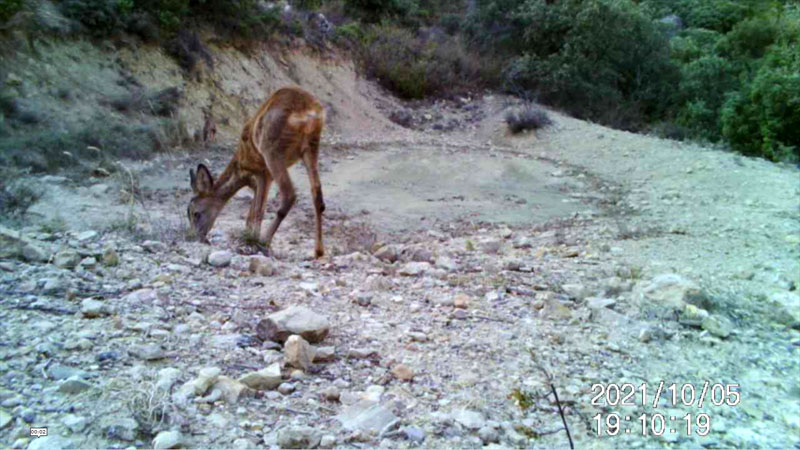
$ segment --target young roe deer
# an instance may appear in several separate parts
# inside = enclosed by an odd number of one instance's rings
[[[214,180],[206,165],[199,164],[196,172],[190,169],[190,180],[194,195],[189,204],[187,214],[192,228],[200,240],[207,243],[207,235],[224,206],[235,193],[247,185],[255,192],[246,221],[248,232],[258,239],[271,183],[275,181],[279,187],[281,198],[281,205],[267,231],[264,250],[268,251],[274,234],[296,201],[295,190],[287,169],[299,160],[303,160],[308,174],[315,211],[315,257],[324,256],[322,237],[322,214],[325,209],[319,176],[318,161],[320,137],[325,119],[325,114],[322,104],[311,94],[299,88],[290,87],[277,90],[261,107],[254,117],[245,124],[238,147],[233,158],[218,179]]]

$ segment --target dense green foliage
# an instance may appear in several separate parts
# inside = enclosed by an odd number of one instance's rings
[[[476,8],[465,17],[463,28],[475,46],[487,52],[504,55],[505,65],[503,87],[512,92],[526,95],[566,110],[572,114],[624,129],[655,129],[657,124],[671,123],[672,134],[715,142],[724,141],[738,151],[775,160],[800,157],[800,140],[795,130],[800,130],[798,50],[800,43],[798,6],[788,2],[761,0],[537,0],[479,0]],[[670,15],[678,16],[684,27],[669,25],[673,18],[660,20]]]
[[[232,37],[242,37],[254,39],[267,37],[280,23],[278,8],[260,9],[256,0],[61,0],[61,8],[65,15],[82,23],[94,37],[107,37],[124,31],[131,32],[149,40],[157,39],[164,34],[170,36],[176,33],[179,29],[189,27],[194,23],[202,22],[214,25],[218,31]]]
[[[19,11],[20,11],[23,5],[23,0],[0,0],[0,23],[6,22],[10,18]]]
[[[677,77],[677,72],[670,62],[667,40],[652,21],[627,1],[592,0],[588,1],[569,0],[549,5],[542,0],[524,2],[512,15],[515,24],[521,28],[515,33],[520,35],[505,45],[514,54],[507,65],[505,82],[512,91],[532,91],[541,101],[561,106],[576,116],[588,118],[624,128],[639,129],[642,121],[663,115],[669,106],[668,93]]]
[[[722,1],[710,2],[724,4],[719,10],[739,11],[723,19],[710,13],[708,3],[683,1],[672,2],[676,5],[674,12],[684,12],[690,27],[671,40],[672,60],[681,70],[680,82],[674,96],[676,102],[674,120],[691,137],[706,139],[713,142],[723,141],[742,153],[760,156],[773,160],[797,159],[800,155],[800,70],[800,16],[796,5],[788,6],[779,2],[755,1]]]
[[[442,95],[478,88],[488,85],[497,73],[497,69],[489,59],[480,60],[475,54],[470,52],[455,38],[448,36],[420,36],[407,29],[394,26],[371,26],[361,38],[360,56],[368,75],[375,77],[385,86],[403,98],[418,99],[429,96]]]

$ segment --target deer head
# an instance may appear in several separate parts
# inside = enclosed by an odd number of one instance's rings
[[[225,200],[215,195],[214,184],[214,180],[208,168],[204,164],[199,164],[196,172],[190,169],[190,182],[194,195],[189,204],[187,211],[189,222],[193,231],[201,242],[208,243],[207,234],[214,224],[217,217],[225,204]]]

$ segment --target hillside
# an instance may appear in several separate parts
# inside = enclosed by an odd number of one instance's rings
[[[338,52],[320,53],[299,43],[269,44],[244,51],[204,35],[211,62],[188,74],[158,46],[118,43],[116,48],[72,38],[37,41],[34,55],[24,44],[4,51],[4,65],[19,94],[21,110],[37,106],[41,136],[56,126],[88,130],[102,120],[124,124],[123,156],[87,156],[85,165],[68,164],[56,174],[17,171],[12,185],[36,192],[25,214],[5,218],[0,247],[0,446],[14,448],[112,448],[180,445],[187,448],[569,448],[549,377],[577,448],[797,447],[800,442],[800,201],[797,168],[705,147],[607,128],[546,109],[554,124],[537,131],[509,135],[503,118],[522,102],[514,97],[489,93],[443,101],[404,102],[357,74],[351,61]],[[323,134],[321,165],[326,204],[324,232],[328,257],[313,261],[313,215],[304,168],[291,169],[299,201],[276,234],[271,258],[254,255],[240,238],[252,193],[244,189],[225,207],[206,245],[186,240],[186,206],[191,195],[187,170],[204,161],[216,176],[230,158],[242,123],[273,90],[295,84],[314,92],[326,106],[330,124]],[[329,331],[303,314],[313,352],[301,342],[275,343],[266,319],[273,313],[302,306],[325,318]],[[698,399],[705,383],[726,387],[736,406],[674,402],[668,394],[652,402],[660,381],[695,387]],[[635,385],[637,394],[624,406],[595,401],[597,384]],[[637,417],[661,412],[674,432],[643,436]],[[177,145],[153,150],[149,128],[176,129]],[[611,413],[632,417],[617,436],[608,436],[605,419]],[[204,143],[193,139],[210,117],[219,126],[216,140]],[[160,116],[151,95],[173,88],[179,92]],[[28,146],[1,149],[24,168]],[[28,427],[48,427],[48,438],[30,438]],[[400,112],[411,117],[408,129],[389,120]],[[278,207],[273,187],[266,221]],[[596,414],[602,418],[603,436],[598,438]],[[691,414],[692,433],[686,433],[685,414]],[[646,383],[646,406],[641,406],[641,384]]]

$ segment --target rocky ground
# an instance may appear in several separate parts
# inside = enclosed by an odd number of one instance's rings
[[[0,446],[15,448],[299,448],[569,448],[559,406],[577,448],[715,448],[719,447],[800,448],[800,201],[800,175],[796,169],[709,149],[611,130],[552,113],[555,125],[541,132],[510,138],[501,122],[508,100],[487,96],[417,109],[401,107],[392,119],[418,131],[354,141],[337,134],[326,136],[322,177],[328,205],[325,228],[327,257],[312,261],[312,215],[301,166],[293,171],[300,201],[276,236],[273,257],[253,256],[239,238],[250,195],[243,192],[230,203],[206,245],[187,241],[183,213],[190,193],[185,172],[198,161],[198,154],[174,153],[146,163],[128,163],[116,176],[77,183],[61,177],[29,180],[50,187],[25,224],[1,229]],[[201,154],[218,174],[228,157],[227,151]],[[650,429],[651,417],[660,412],[666,420],[666,432]],[[705,381],[717,400],[697,407]],[[617,404],[613,386],[600,393],[596,384],[621,386],[625,404]],[[30,438],[29,427],[48,427],[47,438]],[[667,387],[674,383],[686,393],[675,400]],[[654,402],[656,389],[663,380],[666,393]],[[647,413],[648,435],[637,419]],[[613,417],[623,419],[615,436]]]

